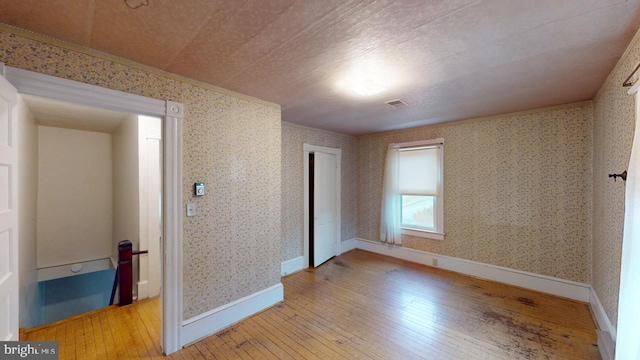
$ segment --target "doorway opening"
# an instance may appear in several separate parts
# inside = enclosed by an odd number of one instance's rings
[[[133,299],[153,298],[160,295],[162,212],[161,118],[108,110],[29,95],[18,95],[18,106],[20,117],[18,140],[22,144],[19,176],[21,205],[20,210],[20,245],[36,252],[22,257],[21,267],[35,272],[38,280],[23,293],[22,306],[26,306],[20,319],[21,327],[38,326],[109,306],[118,258],[117,245],[120,240],[131,240],[134,251],[148,251],[133,259]]]
[[[304,172],[304,268],[319,266],[332,257],[340,254],[341,228],[341,149],[303,144]]]
[[[309,214],[308,218],[309,220],[309,254],[308,259],[309,263],[309,267],[315,267],[314,256],[314,247],[315,243],[314,238],[314,206],[315,206],[314,202],[315,196],[314,181],[315,175],[314,160],[315,154],[310,152],[308,156],[309,176],[309,204],[308,208]]]
[[[162,222],[162,247],[160,251],[162,271],[160,297],[160,345],[164,353],[168,355],[180,349],[183,345],[181,336],[182,330],[182,167],[182,119],[185,113],[182,104],[174,102],[149,98],[88,84],[41,74],[25,70],[7,67],[0,63],[0,74],[4,74],[8,91],[14,94],[29,95],[122,112],[155,116],[162,119]],[[20,283],[15,283],[10,291],[21,294],[19,300],[30,299],[22,294],[29,291],[33,283],[37,283],[37,272],[24,267],[21,261],[25,247],[20,247],[20,254],[15,253],[12,262],[20,274]],[[21,303],[19,308],[17,298],[15,304],[20,310],[19,319],[28,316],[22,311],[28,307]],[[22,194],[15,197],[18,210],[26,195]],[[17,334],[18,321],[11,323],[11,332]],[[20,170],[20,154],[16,163]],[[19,114],[15,114],[17,119],[19,124]]]

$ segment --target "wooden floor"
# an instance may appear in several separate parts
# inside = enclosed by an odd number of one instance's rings
[[[168,358],[174,359],[599,359],[594,323],[587,304],[496,283],[485,281],[356,250],[331,260],[317,269],[300,272],[284,278],[285,302],[183,349]],[[152,299],[121,308],[112,307],[45,326],[22,331],[21,340],[58,340],[61,359],[115,359],[160,358],[158,300]]]

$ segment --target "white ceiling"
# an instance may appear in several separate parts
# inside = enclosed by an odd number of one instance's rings
[[[57,100],[28,95],[21,95],[21,96],[38,125],[79,130],[108,133],[114,133],[123,121],[134,115],[126,113],[109,110],[70,103]]]
[[[0,21],[62,40],[100,50],[164,70],[282,105],[282,120],[294,123],[354,135],[525,110],[592,99],[640,26],[640,0],[406,0],[402,1],[346,0],[148,0],[148,4],[133,9],[123,1],[76,0],[72,1],[0,0]],[[384,93],[364,98],[354,94],[344,83],[357,78],[373,80],[388,87]],[[383,103],[399,97],[410,105],[398,110]],[[145,2],[140,0],[127,0],[130,5]]]

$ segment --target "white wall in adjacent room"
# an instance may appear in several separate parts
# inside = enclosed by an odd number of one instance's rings
[[[104,133],[39,126],[38,163],[38,194],[37,229],[38,233],[37,250],[38,268],[74,263],[111,257],[112,251],[113,177],[112,135]]]

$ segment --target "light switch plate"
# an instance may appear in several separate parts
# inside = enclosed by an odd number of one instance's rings
[[[186,208],[188,218],[189,217],[191,217],[197,215],[197,212],[196,205],[191,203],[189,204],[187,204]]]

